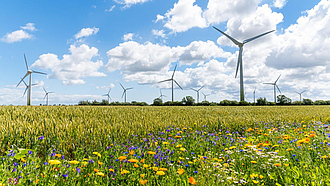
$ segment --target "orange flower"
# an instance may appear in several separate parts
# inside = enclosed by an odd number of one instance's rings
[[[161,168],[158,170],[163,171],[167,171],[169,169],[165,168]]]
[[[185,172],[185,170],[181,168],[179,169],[178,169],[177,173],[181,175]]]
[[[181,138],[181,136],[176,136],[173,138]]]
[[[135,153],[134,149],[133,151],[132,149],[129,153],[130,155],[134,155]]]
[[[117,158],[120,160],[124,160],[128,157],[124,156],[121,156]]]
[[[273,165],[278,167],[282,165],[279,163],[273,163],[275,164]]]
[[[290,136],[286,135],[281,136],[284,138],[282,139],[290,139]]]
[[[153,155],[156,153],[152,151],[148,151],[148,154]]]
[[[145,161],[145,159],[143,159],[139,161],[141,162],[139,163],[144,163]]]
[[[157,171],[156,175],[165,175],[165,172],[161,171]]]
[[[140,180],[139,183],[143,185],[144,185],[149,181],[147,180]]]
[[[310,138],[305,138],[304,141],[304,143],[308,143],[310,140]]]
[[[137,168],[140,166],[138,164],[134,164],[134,167]]]
[[[252,130],[254,129],[250,128],[246,130],[248,131],[246,132],[249,132],[254,131]]]
[[[55,154],[55,157],[61,157],[61,154]]]
[[[191,185],[197,184],[194,178],[193,177],[189,177],[191,178],[188,178],[190,184],[193,184]]]
[[[94,168],[94,172],[97,172],[95,173],[99,172],[99,170]]]
[[[129,159],[128,161],[132,163],[135,163],[140,162],[136,159]]]

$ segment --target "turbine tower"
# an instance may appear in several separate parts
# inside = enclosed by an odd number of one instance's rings
[[[276,83],[277,83],[277,82],[279,79],[281,75],[280,75],[274,83],[263,83],[265,84],[269,84],[274,86],[274,102],[276,105],[276,87],[280,93],[281,94],[282,94],[279,88]]]
[[[108,102],[109,104],[111,99],[110,94],[111,88],[110,88],[107,94],[101,95],[103,96],[107,96],[108,98]]]
[[[231,40],[233,43],[239,47],[239,53],[237,65],[236,71],[235,78],[237,77],[238,69],[240,69],[240,101],[244,101],[244,93],[243,76],[243,62],[242,58],[243,48],[244,44],[245,44],[258,38],[275,31],[276,30],[272,30],[254,37],[247,39],[242,42],[240,42],[233,38],[217,28],[213,26],[213,28],[214,28],[221,33]]]
[[[169,81],[173,82],[172,83],[172,102],[174,102],[174,91],[173,86],[174,88],[174,81],[183,91],[183,88],[179,85],[177,81],[173,79],[174,77],[174,76],[176,69],[177,65],[176,65],[173,72],[171,79],[164,80],[162,81],[157,82],[159,83]]]
[[[167,96],[165,95],[163,95],[161,89],[160,90],[160,96],[159,97],[163,102],[162,98]]]
[[[300,103],[301,101],[301,97],[303,93],[307,91],[308,90],[305,90],[301,92],[300,93],[295,91],[294,92],[300,95]]]
[[[206,101],[206,97],[212,94],[204,94],[202,91],[202,93],[204,96],[204,101]]]
[[[20,83],[28,76],[29,76],[29,81],[27,99],[27,104],[28,106],[31,105],[31,95],[32,83],[31,85],[32,81],[32,73],[36,73],[40,74],[47,75],[46,73],[36,71],[29,69],[26,58],[25,53],[24,56],[25,62],[27,70],[27,71],[25,75],[17,85],[16,87],[19,86]]]
[[[53,92],[47,92],[43,86],[43,89],[45,92],[44,100],[47,96],[46,103],[47,107],[48,105],[48,98],[50,93],[55,93]]]
[[[203,86],[198,89],[196,89],[190,88],[197,93],[197,103],[199,103],[199,92],[204,86]]]
[[[124,87],[120,82],[120,84],[123,89],[123,93],[121,98],[123,98],[124,94],[125,96],[125,100],[124,98],[125,102],[123,103],[126,103],[126,98],[127,90],[133,89],[133,87],[129,88],[124,88]]]
[[[254,106],[256,104],[255,101],[255,97],[256,87],[253,92],[254,98]]]

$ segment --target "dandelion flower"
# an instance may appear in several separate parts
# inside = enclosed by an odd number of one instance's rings
[[[121,174],[126,174],[130,172],[127,170],[123,170],[122,169]]]
[[[51,165],[54,165],[62,163],[58,160],[50,160],[47,162]]]
[[[93,152],[94,155],[96,155],[101,158],[101,154],[97,152]]]
[[[156,175],[165,175],[165,172],[163,171],[157,171]]]
[[[79,161],[75,160],[71,161],[68,162],[71,164],[79,164]]]
[[[96,175],[101,176],[105,176],[105,174],[101,172],[97,172]]]

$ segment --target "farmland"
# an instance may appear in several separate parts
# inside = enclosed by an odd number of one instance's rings
[[[0,156],[4,156],[0,163],[0,184],[43,184],[81,185],[88,184],[115,185],[119,184],[136,185],[155,185],[160,184],[175,185],[197,184],[202,185],[245,184],[249,185],[260,184],[285,185],[293,184],[307,185],[321,185],[330,184],[329,163],[329,137],[330,107],[326,106],[266,107],[76,107],[26,107],[4,106],[0,108]]]

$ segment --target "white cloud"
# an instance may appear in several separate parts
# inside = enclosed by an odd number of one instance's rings
[[[165,38],[166,36],[164,32],[164,30],[152,30],[152,34],[158,38],[158,37]]]
[[[96,89],[103,89],[107,91],[109,91],[109,89],[112,89],[116,86],[112,83],[111,83],[107,86],[96,86]]]
[[[280,9],[284,7],[287,2],[287,0],[274,0],[273,2],[273,6]]]
[[[191,28],[196,27],[198,27],[203,28],[207,26],[205,20],[202,16],[202,10],[198,5],[194,5],[194,4],[196,0],[179,0],[178,2],[174,4],[174,7],[165,14],[166,20],[166,22],[164,26],[170,29],[174,32],[182,32],[186,31]],[[157,18],[156,22],[162,18],[163,17],[157,16]]]
[[[129,34],[125,34],[123,37],[123,39],[124,41],[133,40],[133,36],[136,34],[132,33],[127,33]]]
[[[112,6],[108,9],[104,10],[107,12],[109,12],[113,11],[116,6],[114,5]]]
[[[34,25],[36,24],[32,23],[28,23],[24,26],[21,26],[22,29],[32,31],[36,31],[37,30]]]
[[[63,55],[63,59],[59,59],[57,55],[51,53],[40,55],[39,58],[31,67],[38,67],[45,70],[49,69],[53,72],[48,77],[62,80],[63,84],[68,85],[84,84],[86,82],[81,78],[88,77],[99,77],[106,76],[104,73],[98,72],[99,68],[103,66],[103,62],[100,60],[93,61],[91,58],[98,57],[98,49],[94,47],[90,47],[85,44],[78,46],[71,45],[69,50],[71,54]]]
[[[124,6],[124,8],[128,8],[132,6],[133,5],[138,4],[142,4],[151,0],[113,0],[116,2],[120,4],[123,4]]]
[[[23,30],[16,30],[16,31],[9,33],[8,33],[4,36],[1,38],[1,41],[8,43],[12,43],[21,41],[25,39],[32,39],[33,37],[34,36],[28,33]]]
[[[94,27],[92,28],[85,28],[81,29],[81,31],[77,33],[74,37],[76,38],[74,39],[78,39],[83,37],[87,37],[91,35],[95,35],[97,32],[98,34],[99,28]]]

